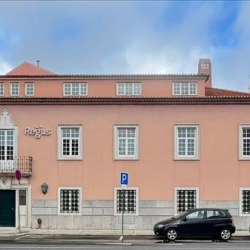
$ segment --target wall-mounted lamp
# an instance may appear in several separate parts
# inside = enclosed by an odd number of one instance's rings
[[[41,186],[41,191],[44,195],[48,192],[48,188],[49,186],[45,183],[44,182]]]

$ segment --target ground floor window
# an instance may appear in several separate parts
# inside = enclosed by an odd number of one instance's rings
[[[240,214],[243,215],[250,215],[250,188],[248,189],[241,189],[240,192]]]
[[[178,188],[176,189],[175,190],[175,213],[178,214],[179,214],[193,208],[196,208],[198,205],[198,189],[196,188],[187,188],[181,189],[183,188]]]
[[[123,214],[121,213],[128,214],[138,214],[138,189],[136,188],[130,188],[128,189],[115,189],[115,214]]]
[[[59,188],[59,213],[62,214],[80,214],[81,212],[81,189],[79,188]]]

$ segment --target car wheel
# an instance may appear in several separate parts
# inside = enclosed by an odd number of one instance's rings
[[[224,229],[220,231],[220,236],[221,240],[226,241],[230,239],[231,237],[231,231],[228,229]]]
[[[168,229],[166,233],[166,236],[169,241],[175,241],[177,239],[178,235],[177,230],[172,228],[170,229]]]

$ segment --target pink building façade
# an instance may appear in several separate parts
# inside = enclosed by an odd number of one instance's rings
[[[121,230],[121,213],[124,209],[124,229],[133,231],[140,230],[151,230],[157,221],[174,215],[193,207],[219,207],[228,208],[233,216],[238,230],[249,229],[250,219],[250,94],[213,88],[211,78],[211,64],[209,59],[200,59],[197,74],[155,75],[59,75],[29,63],[22,64],[5,75],[0,75],[0,227],[16,227],[27,228],[99,230]],[[121,171],[129,174],[129,183],[126,189],[121,189],[120,178]],[[22,177],[19,182],[15,177],[16,168],[21,171]],[[125,195],[126,203],[122,202]]]

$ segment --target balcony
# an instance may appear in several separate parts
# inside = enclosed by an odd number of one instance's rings
[[[15,157],[11,157],[11,159],[0,159],[0,176],[11,176],[15,175],[15,172],[17,169],[21,171],[23,177],[24,176],[31,176],[32,174],[32,157],[28,156],[19,156]]]

